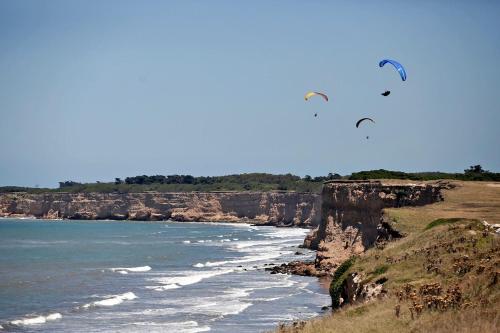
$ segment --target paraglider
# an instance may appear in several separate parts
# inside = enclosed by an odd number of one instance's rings
[[[379,62],[379,67],[383,67],[384,65],[388,63],[394,66],[394,67],[399,73],[401,77],[402,81],[406,81],[407,77],[406,71],[405,70],[403,66],[398,62],[394,60],[387,59],[383,59],[383,60]]]
[[[376,122],[373,119],[369,118],[363,118],[359,120],[358,120],[356,124],[356,128],[358,128],[360,124],[364,121],[368,120],[374,123]]]
[[[329,99],[327,95],[319,92],[307,92],[304,98],[307,101],[312,97],[317,95],[318,96],[322,97],[327,103]],[[314,117],[316,117],[319,115],[316,113],[315,112]]]
[[[328,102],[329,99],[327,95],[319,92],[308,92],[304,97],[307,102],[311,97],[316,95],[321,96],[324,100]]]
[[[380,94],[383,96],[387,96],[392,92],[388,91],[386,91]]]

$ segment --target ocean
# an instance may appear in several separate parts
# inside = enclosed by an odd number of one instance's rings
[[[319,316],[322,306],[330,304],[329,295],[316,278],[269,273],[263,269],[270,263],[279,264],[295,260],[309,260],[315,257],[312,251],[298,248],[308,230],[296,228],[282,228],[222,223],[83,221],[53,221],[0,219],[0,331],[27,332],[261,332],[272,330],[280,323]]]

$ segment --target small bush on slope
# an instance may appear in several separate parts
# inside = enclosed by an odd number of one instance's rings
[[[332,308],[334,309],[339,308],[341,304],[340,301],[342,291],[345,280],[346,280],[349,268],[353,265],[355,258],[350,258],[342,263],[336,270],[334,274],[331,282],[329,291],[332,301]]]
[[[441,218],[433,221],[426,226],[425,230],[427,230],[441,225],[455,223],[460,221],[464,219],[460,218]]]

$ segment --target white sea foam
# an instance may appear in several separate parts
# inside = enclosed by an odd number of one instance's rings
[[[203,265],[206,267],[213,267],[226,265],[231,264],[231,265],[238,264],[254,262],[268,260],[276,258],[281,256],[282,255],[278,252],[274,251],[275,252],[266,253],[258,255],[254,255],[244,256],[244,257],[232,260],[228,260],[213,262],[208,261]],[[195,266],[198,267],[204,267],[202,266]]]
[[[225,300],[210,302],[201,302],[191,307],[192,311],[198,313],[209,314],[221,316],[234,315],[238,314],[254,304],[248,302],[244,302],[234,299],[230,300]]]
[[[201,326],[195,321],[187,321],[183,322],[171,322],[167,323],[145,322],[135,322],[131,325],[140,326],[145,326],[149,328],[157,326],[159,330],[157,332],[173,332],[188,333],[192,333],[205,332],[210,331],[210,326]]]
[[[149,266],[140,266],[138,267],[125,267],[111,268],[112,271],[117,272],[121,274],[128,274],[122,272],[146,272],[151,270],[152,268]]]
[[[146,286],[147,289],[151,289],[157,291],[163,291],[168,290],[181,288],[182,287],[176,284],[167,284],[169,285],[159,286]]]
[[[267,237],[288,238],[297,237],[302,237],[311,231],[309,229],[297,228],[276,228],[270,227],[273,229],[269,229],[271,232],[260,234],[258,234]]]
[[[254,226],[248,223],[236,223],[224,222],[223,225],[231,226],[235,227],[250,228],[254,228]]]
[[[194,284],[199,282],[205,279],[220,275],[226,274],[235,271],[231,269],[225,270],[219,270],[202,272],[194,271],[183,272],[183,275],[167,277],[155,278],[150,279],[150,280],[161,284],[165,286],[155,287],[159,290],[165,290],[179,288],[180,286],[184,286]]]
[[[97,307],[102,306],[107,307],[114,306],[122,303],[127,300],[132,300],[137,298],[137,296],[132,292],[128,292],[126,293],[112,296],[99,301],[97,301],[83,305],[82,308]]]
[[[248,281],[245,286],[248,290],[262,290],[276,288],[288,288],[296,285],[300,283],[293,280],[291,280],[289,275],[283,275],[273,281],[266,281],[264,285],[261,281]]]
[[[59,313],[54,313],[46,316],[40,316],[27,318],[11,321],[10,324],[18,326],[35,325],[43,324],[47,322],[48,321],[52,321],[57,320],[62,318],[62,315]]]
[[[289,238],[284,240],[269,240],[249,241],[242,241],[234,243],[233,242],[232,248],[237,250],[240,249],[245,249],[250,247],[261,246],[277,245],[290,242]]]
[[[243,288],[239,289],[233,288],[235,289],[232,289],[224,291],[224,294],[228,296],[229,297],[240,299],[241,298],[246,297],[250,295],[250,291],[253,289],[247,288]]]
[[[169,308],[159,308],[147,309],[140,311],[132,313],[132,315],[143,316],[153,316],[151,317],[158,316],[166,316],[174,314],[177,314],[180,310],[172,307],[167,307]]]
[[[281,299],[287,296],[282,296],[280,297],[263,298],[256,298],[252,299],[252,301],[269,302]],[[290,294],[289,296],[291,296]]]
[[[183,243],[188,244],[192,242],[189,240],[184,240]]]
[[[156,316],[186,313],[191,315],[196,314],[218,316],[216,317],[239,314],[254,304],[244,298],[250,295],[250,289],[246,288],[235,288],[218,293],[217,296],[201,297],[191,297],[179,299],[166,299],[161,303],[174,307],[165,308],[160,311],[154,311],[148,310],[146,314]]]
[[[193,266],[193,267],[200,268],[204,267],[206,266],[202,263],[198,263],[194,265]]]
[[[61,319],[62,317],[63,316],[59,313],[55,313],[48,315],[46,318],[48,321],[53,320]]]
[[[211,267],[220,266],[228,263],[230,261],[223,261],[213,262],[207,261],[204,265],[204,266],[209,267]]]

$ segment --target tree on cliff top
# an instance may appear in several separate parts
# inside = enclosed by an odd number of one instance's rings
[[[63,182],[59,182],[59,188],[63,188],[75,186],[79,185],[83,185],[81,183],[73,181],[65,181]]]

